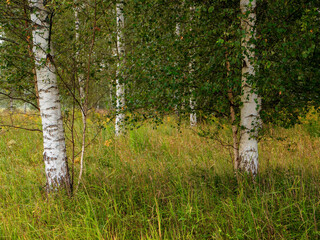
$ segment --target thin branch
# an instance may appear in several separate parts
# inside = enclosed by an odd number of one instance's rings
[[[15,41],[11,39],[3,37],[0,36],[0,40],[1,40],[13,43],[17,45],[18,45],[20,44]]]
[[[13,100],[18,100],[22,101],[31,105],[35,108],[40,111],[39,107],[33,103],[23,98],[17,97],[13,97],[9,95],[11,94],[5,94],[7,93],[0,92],[0,95],[3,95]]]
[[[17,129],[21,129],[31,131],[35,131],[42,132],[42,130],[40,129],[33,129],[17,126],[4,124],[0,124],[0,127],[8,127]]]

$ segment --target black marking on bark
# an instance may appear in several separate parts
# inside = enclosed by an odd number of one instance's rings
[[[44,158],[44,162],[48,164],[51,162],[58,160],[57,159],[57,157],[51,157],[47,156],[46,152],[45,151],[43,158]]]
[[[44,110],[54,110],[58,109],[58,108],[54,106],[52,107],[47,108]]]
[[[41,116],[43,118],[47,118],[51,117],[51,114],[46,114],[42,113]]]
[[[58,125],[56,124],[51,124],[53,125],[49,125],[43,128],[43,130],[48,131],[50,131],[52,129],[58,129]]]
[[[42,89],[43,92],[47,93],[53,90],[59,89],[57,87],[57,86],[54,85],[50,86],[50,87],[46,89]]]
[[[243,67],[247,68],[248,66],[246,60],[243,60]]]

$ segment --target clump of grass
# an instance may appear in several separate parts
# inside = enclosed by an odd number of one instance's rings
[[[0,136],[0,239],[7,239],[318,239],[320,235],[320,190],[319,165],[320,139],[309,135],[301,125],[290,129],[272,129],[260,144],[260,172],[254,184],[249,180],[237,181],[233,173],[229,149],[212,140],[200,137],[183,124],[179,130],[172,127],[167,123],[155,129],[149,124],[130,132],[122,138],[114,139],[112,123],[107,122],[87,149],[83,182],[77,194],[71,198],[58,194],[47,198],[44,187],[45,179],[42,160],[41,133],[5,129]],[[223,140],[231,140],[228,128],[219,130]],[[87,137],[92,138],[97,134],[93,125]]]

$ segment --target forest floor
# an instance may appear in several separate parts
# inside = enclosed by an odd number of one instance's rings
[[[115,140],[113,124],[102,115],[94,118],[101,118],[99,131],[91,119],[88,137],[93,138],[86,150],[84,177],[78,191],[72,198],[60,193],[47,197],[45,191],[45,177],[42,156],[42,133],[4,127],[0,131],[0,239],[193,239],[320,239],[320,138],[309,125],[297,125],[289,129],[269,127],[259,143],[260,163],[260,171],[254,183],[249,180],[236,181],[232,167],[232,150],[227,145],[231,143],[230,125],[224,124],[201,125],[193,130],[183,123],[180,128],[174,127],[174,117],[167,117],[164,124],[155,129],[151,123],[134,130],[129,130],[125,136]],[[23,127],[35,128],[40,122],[39,117],[22,114],[14,119]],[[198,136],[199,129],[209,130],[216,133],[206,137]],[[66,124],[68,152],[71,157],[70,132]],[[79,156],[75,160],[76,184],[79,167]],[[77,143],[76,152],[81,148]],[[77,134],[77,142],[82,138]]]

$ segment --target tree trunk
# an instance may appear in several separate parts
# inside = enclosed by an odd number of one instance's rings
[[[181,32],[180,19],[179,16],[176,21],[175,32],[177,39],[177,41],[180,41],[181,39],[180,34],[181,36]],[[174,111],[177,117],[179,118],[180,114],[179,113],[178,104],[176,103],[174,106]],[[178,99],[177,94],[174,92],[173,98],[177,101],[176,102],[181,102]],[[178,67],[177,61],[176,63],[175,61],[175,66]],[[178,94],[180,93],[178,90]]]
[[[77,5],[78,4],[76,0],[75,3],[74,13],[75,19],[75,31],[76,49],[77,47],[76,53],[77,71],[79,67],[79,54],[80,56],[79,48],[78,44],[80,36],[79,29],[80,31],[80,21],[78,16],[81,8],[78,6]],[[82,120],[84,121],[85,116],[84,116],[85,114],[83,110],[84,110],[85,93],[84,86],[84,78],[83,74],[78,75],[78,74],[75,75],[78,77],[79,89],[80,100],[81,106]]]
[[[27,112],[27,102],[24,102],[24,106],[23,104],[24,108],[24,114],[28,113]],[[25,89],[24,92],[24,98],[27,99],[27,94]]]
[[[50,46],[50,25],[51,15],[46,7],[43,0],[31,0],[30,5],[32,10],[31,15],[31,19],[33,23],[33,50],[35,59],[37,80],[39,95],[39,99],[40,111],[42,122],[44,151],[43,155],[47,180],[47,190],[48,192],[56,190],[59,188],[66,188],[69,193],[71,188],[68,167],[65,140],[59,95],[57,84],[57,79],[55,71],[55,67],[52,63],[52,50]]]
[[[116,115],[115,132],[116,136],[119,136],[123,134],[124,130],[124,124],[125,116],[124,112],[125,102],[125,92],[124,85],[121,81],[121,77],[124,77],[121,73],[122,69],[123,69],[124,59],[125,48],[124,39],[124,35],[123,31],[124,25],[123,2],[124,1],[120,0],[116,5],[117,30],[117,53],[118,59],[116,75]]]
[[[94,17],[92,29],[92,36],[90,49],[88,54],[87,63],[87,72],[86,79],[82,80],[83,79],[79,80],[80,88],[80,95],[82,104],[82,119],[83,123],[82,136],[82,144],[80,162],[80,169],[77,187],[76,187],[75,191],[76,193],[78,189],[82,180],[82,174],[84,170],[84,160],[86,141],[87,119],[87,117],[89,109],[89,98],[90,76],[92,60],[92,59],[96,36],[97,24],[97,1],[94,1]],[[79,22],[78,15],[76,15],[76,25],[78,25],[77,30],[79,30]],[[82,88],[82,83],[84,86],[84,88]],[[79,39],[79,36],[75,36],[78,37]]]
[[[195,127],[197,124],[197,115],[195,111],[196,104],[196,100],[193,93],[195,89],[194,88],[193,86],[190,88],[190,97],[189,101],[190,111],[190,127]],[[194,63],[193,58],[194,50],[190,50],[191,60],[189,64],[189,75],[193,78],[193,74],[194,70],[193,65]],[[195,11],[195,7],[190,7],[191,14],[190,21],[191,23],[193,19],[193,12]],[[192,85],[193,85],[193,80],[191,81]],[[192,28],[190,28],[190,31],[192,31]]]
[[[196,101],[194,97],[193,98],[193,93],[194,89],[192,87],[191,89],[191,93],[190,100],[189,104],[191,112],[190,115],[190,125],[191,127],[195,127],[197,124],[197,115],[195,111],[196,103]]]
[[[14,110],[13,103],[13,99],[10,95],[10,112],[12,113]],[[13,91],[13,89],[11,89],[11,94]]]
[[[252,79],[255,75],[255,71],[254,60],[255,56],[254,52],[255,46],[252,41],[256,38],[255,28],[256,16],[255,12],[256,4],[256,0],[240,0],[240,6],[242,14],[241,25],[244,32],[245,36],[242,40],[243,53],[242,82],[242,92],[241,100],[243,104],[241,108],[241,132],[239,150],[240,162],[239,169],[255,176],[258,171],[258,132],[260,125],[260,119],[259,112],[261,104],[261,100],[257,94],[257,90],[252,87]]]

